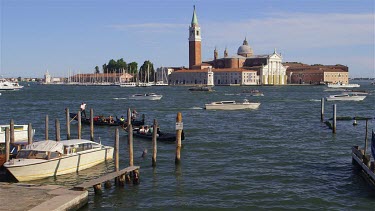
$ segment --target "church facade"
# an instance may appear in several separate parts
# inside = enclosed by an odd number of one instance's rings
[[[223,57],[219,58],[216,47],[214,53],[214,59],[202,62],[201,58],[201,29],[198,23],[195,7],[194,8],[191,24],[189,27],[189,69],[180,69],[175,71],[169,75],[169,85],[189,85],[202,84],[209,85],[210,78],[209,75],[212,75],[212,81],[213,85],[283,85],[287,83],[286,70],[282,63],[282,56],[274,51],[274,54],[264,55],[254,55],[253,51],[245,38],[242,45],[238,49],[237,54],[230,57],[226,48]]]

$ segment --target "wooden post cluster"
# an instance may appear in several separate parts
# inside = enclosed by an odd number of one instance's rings
[[[176,132],[176,151],[175,164],[180,164],[181,160],[181,143],[182,129],[177,129]],[[182,116],[181,112],[179,112],[177,113],[176,122],[176,126],[178,123],[182,123]]]
[[[321,98],[321,122],[325,121],[324,120],[324,98]]]
[[[334,104],[333,107],[333,126],[332,131],[335,135],[336,133],[336,121],[337,123],[336,118],[336,104]]]

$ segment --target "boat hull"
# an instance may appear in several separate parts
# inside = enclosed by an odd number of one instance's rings
[[[327,87],[332,88],[351,88],[360,87],[360,85],[358,84],[328,84]]]
[[[28,125],[15,125],[14,128],[14,134],[15,142],[23,141],[27,141],[28,139]],[[0,144],[3,143],[5,143],[5,127],[9,127],[9,125],[1,125],[0,134]],[[35,133],[35,129],[33,129],[32,132],[32,138]]]
[[[327,97],[326,100],[329,101],[361,101],[365,99],[367,97],[365,96],[354,96],[350,97]]]
[[[104,162],[113,158],[113,147],[106,146],[106,147],[84,151],[49,160],[35,159],[14,159],[7,163],[3,165],[17,180],[21,182],[41,179],[53,176],[61,175],[76,172],[92,167],[96,165]]]
[[[208,110],[233,110],[250,109],[258,109],[260,105],[260,103],[250,103],[246,104],[236,104],[232,105],[214,104],[206,104],[205,107]]]

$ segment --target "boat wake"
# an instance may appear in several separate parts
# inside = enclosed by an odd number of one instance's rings
[[[313,102],[320,102],[322,100],[315,99],[311,99],[308,101]]]
[[[200,110],[205,108],[201,107],[193,106],[195,107],[193,107],[189,109],[196,110]]]
[[[115,100],[124,100],[128,98],[126,98],[112,98]]]

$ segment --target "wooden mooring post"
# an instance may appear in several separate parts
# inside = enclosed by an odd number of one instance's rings
[[[90,140],[93,141],[94,141],[94,119],[93,121],[94,117],[94,113],[92,107],[90,110]]]
[[[14,144],[15,140],[15,136],[14,125],[14,121],[12,118],[10,121],[10,144]]]
[[[365,141],[364,154],[366,157],[366,152],[368,144],[367,134],[368,132],[368,119],[366,119],[366,123],[365,136]]]
[[[182,113],[180,112],[177,113],[176,122],[176,150],[175,163],[176,165],[180,164],[181,160],[181,143],[182,129]]]
[[[321,122],[325,121],[324,120],[324,98],[321,98]]]
[[[57,142],[61,141],[60,130],[60,123],[58,119],[56,117],[55,122],[55,128],[56,140]]]
[[[332,131],[335,135],[336,133],[336,121],[337,123],[336,118],[336,104],[334,104],[333,107],[333,124]]]
[[[10,157],[10,130],[7,126],[5,129],[5,162],[8,162]]]
[[[66,130],[67,140],[70,140],[71,136],[70,129],[70,117],[69,108],[67,108],[65,109],[66,113]]]
[[[78,111],[77,115],[78,117],[78,139],[81,139],[81,131],[82,127],[81,124],[82,126],[81,119],[81,111]]]
[[[29,145],[32,144],[33,139],[33,135],[32,124],[30,123],[28,123],[28,143]]]
[[[157,132],[158,128],[157,121],[155,118],[153,124],[153,129],[152,144],[153,148],[152,161],[152,167],[156,167],[156,163],[157,151]]]
[[[49,139],[48,135],[49,131],[48,133],[48,128],[49,120],[48,115],[46,115],[45,120],[45,140],[48,140]]]

